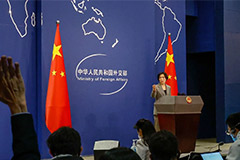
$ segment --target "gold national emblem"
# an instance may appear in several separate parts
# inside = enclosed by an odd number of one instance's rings
[[[186,98],[186,102],[189,104],[193,103],[192,102],[192,100],[190,96],[187,96]]]

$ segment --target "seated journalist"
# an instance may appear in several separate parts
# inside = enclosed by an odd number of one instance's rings
[[[22,76],[20,72],[19,64],[17,62],[13,67],[12,57],[6,58],[6,56],[2,56],[0,60],[0,101],[8,105],[11,112],[11,119],[13,146],[12,144],[13,150],[13,154],[12,160],[40,160],[40,154],[38,148],[37,138],[33,123],[33,119],[31,114],[27,112],[27,108],[25,94],[25,89],[23,80]]]
[[[141,119],[139,120],[138,120],[134,127],[137,131],[139,139],[138,139],[135,144],[134,142],[131,148],[133,150],[140,156],[142,160],[150,160],[150,153],[148,145],[149,138],[150,138],[152,134],[156,132],[154,127],[150,120],[145,119]]]
[[[165,130],[161,130],[161,131],[155,133],[151,136],[149,141],[148,143],[151,154],[151,156],[150,154],[151,160],[176,160],[178,159],[180,154],[179,153],[177,138],[170,132]]]
[[[231,146],[229,150],[228,154],[226,158],[226,160],[240,160],[240,112],[236,113],[229,115],[226,121],[227,127],[228,128],[226,132],[226,134],[230,135],[232,139],[234,142]]]
[[[81,138],[79,134],[75,129],[68,127],[61,127],[50,135],[47,140],[47,144],[49,148],[50,153],[53,157],[52,160],[83,160],[80,156],[80,154],[82,150],[81,142]]]

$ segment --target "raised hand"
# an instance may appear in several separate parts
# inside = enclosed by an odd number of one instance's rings
[[[0,60],[0,101],[1,101],[9,106],[10,109],[12,114],[23,112],[27,112],[26,100],[25,95],[25,91],[24,82],[20,71],[19,64],[17,63],[15,63],[15,68],[13,65],[12,58],[10,57],[6,58],[6,56],[2,56]]]
[[[152,85],[153,92],[157,91],[156,90],[156,85]]]

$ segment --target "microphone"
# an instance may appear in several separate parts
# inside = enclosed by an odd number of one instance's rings
[[[221,140],[218,144],[218,151],[221,151],[220,146],[224,145],[224,142],[222,141]]]
[[[220,152],[221,151],[220,146],[221,146],[225,143],[222,141],[221,141],[216,145],[215,144],[212,148],[211,146],[209,150],[210,153],[212,149],[216,147],[218,147],[218,149],[216,151]]]

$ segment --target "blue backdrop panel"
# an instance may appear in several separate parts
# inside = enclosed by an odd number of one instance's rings
[[[152,120],[152,112],[153,100],[150,96],[152,83],[157,83],[156,78],[156,73],[160,70],[164,70],[160,65],[165,64],[165,56],[162,56],[159,60],[155,62],[156,52],[164,37],[162,25],[157,30],[155,26],[160,24],[164,13],[166,33],[172,32],[173,38],[176,41],[174,45],[175,53],[176,67],[178,71],[179,85],[179,90],[184,93],[186,89],[185,38],[184,24],[185,22],[185,3],[173,1],[174,2],[165,3],[160,7],[152,1],[126,1],[122,2],[118,1],[91,1],[75,5],[81,2],[72,3],[68,1],[42,1],[42,8],[43,15],[42,38],[42,96],[43,102],[42,109],[45,110],[45,100],[47,89],[49,71],[56,25],[54,24],[58,18],[61,21],[60,26],[60,30],[67,77],[70,100],[73,126],[79,131],[82,137],[83,145],[83,154],[92,154],[94,142],[101,139],[112,139],[119,140],[122,146],[130,147],[133,138],[137,138],[137,134],[133,127],[137,120],[141,118],[146,118]],[[46,139],[49,133],[44,124],[44,111],[42,114],[42,129],[43,139]],[[41,146],[43,157],[48,156],[45,143]],[[174,20],[175,13],[182,26]],[[162,50],[164,51],[168,45],[166,40]],[[158,2],[159,5],[164,2]]]
[[[5,55],[13,57],[13,60],[19,62],[23,77],[25,82],[27,102],[28,106],[28,111],[32,113],[34,117],[35,126],[37,126],[36,109],[36,53],[36,35],[34,19],[35,9],[35,2],[28,2],[25,8],[25,1],[0,1],[0,50],[0,56]],[[0,160],[7,160],[11,159],[12,155],[12,143],[10,121],[10,112],[8,108],[5,104],[0,103],[0,132]]]
[[[188,6],[187,10],[193,9],[196,14],[192,14],[192,15],[188,17],[189,21],[187,24],[187,45],[187,52],[190,53],[197,53],[210,52],[215,51],[215,38],[216,40],[215,33],[215,25],[216,23],[214,19],[215,17],[214,11],[215,5],[215,1],[187,1]]]
[[[75,11],[71,3],[60,1],[58,8],[64,8],[65,13],[57,12],[53,12],[52,9],[56,8],[56,3],[46,2],[42,3],[43,12],[46,17],[42,28],[43,44],[42,48],[43,54],[43,63],[48,64],[43,66],[43,78],[43,88],[47,88],[48,75],[50,63],[56,19],[61,20],[60,29],[68,83],[73,125],[80,133],[82,137],[84,150],[82,154],[92,154],[93,145],[95,140],[104,139],[116,139],[121,141],[121,145],[128,146],[131,144],[131,139],[136,136],[133,126],[138,119],[142,117],[151,119],[152,107],[152,101],[150,97],[151,85],[147,85],[146,82],[151,83],[151,71],[153,67],[154,40],[154,30],[152,29],[153,19],[153,2],[137,2],[105,2],[89,4],[88,8],[83,15]],[[104,17],[99,16],[92,14],[91,4],[95,8],[99,8],[103,12]],[[91,30],[100,36],[93,34],[84,36],[83,23],[86,23],[86,32]],[[93,16],[97,20],[101,20],[103,26],[98,26],[100,25],[91,20]],[[103,40],[100,39],[104,33],[103,27],[106,28],[106,35]],[[48,16],[48,8],[52,15]],[[97,70],[97,74],[90,74]],[[46,91],[43,91],[44,98]]]
[[[226,1],[223,2],[224,8],[224,21],[223,19],[224,25],[224,52],[225,50],[224,59],[224,67],[225,79],[224,85],[225,93],[224,98],[225,96],[225,119],[231,114],[233,113],[240,112],[239,101],[240,78],[239,74],[235,74],[240,72],[239,71],[239,58],[238,54],[235,54],[240,50],[239,41],[239,31],[240,31],[239,27],[240,23],[235,20],[240,18],[240,10],[239,12],[240,5],[239,1],[230,1],[224,2]],[[225,140],[229,140],[229,136],[227,136],[228,138],[225,137]],[[226,131],[227,127],[225,124],[225,129]],[[218,129],[219,132],[223,130]]]

